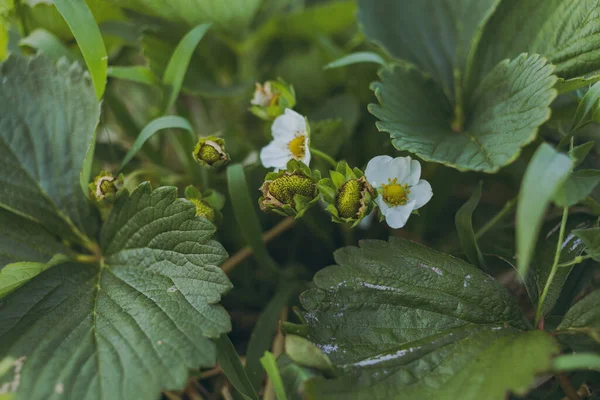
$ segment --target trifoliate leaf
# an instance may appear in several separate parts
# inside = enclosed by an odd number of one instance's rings
[[[514,60],[500,62],[480,83],[467,106],[464,127],[456,129],[451,126],[455,117],[453,107],[438,84],[415,68],[399,65],[391,69],[382,69],[381,82],[375,83],[373,87],[380,104],[370,106],[370,111],[380,120],[377,124],[379,130],[390,133],[393,145],[398,149],[410,151],[425,160],[437,162],[463,170],[475,170],[487,172],[494,172],[517,158],[521,148],[535,139],[538,127],[550,117],[550,104],[557,94],[553,88],[556,78],[552,75],[553,67],[537,55],[522,54]]]
[[[185,385],[189,369],[214,366],[216,359],[215,345],[209,340],[231,329],[226,311],[216,303],[232,286],[218,266],[227,256],[220,243],[210,240],[215,228],[206,220],[195,216],[194,206],[184,199],[177,199],[176,187],[163,187],[153,191],[146,182],[129,194],[125,192],[117,201],[101,232],[102,260],[93,264],[66,263],[49,269],[0,301],[0,360],[8,357],[23,361],[22,367],[0,377],[0,385],[17,382],[10,391],[16,391],[14,399],[82,399],[87,400],[140,398],[149,399],[158,397],[161,389],[178,389]]]
[[[336,251],[335,256],[338,265],[317,272],[314,281],[315,287],[301,296],[308,333],[307,337],[327,354],[337,369],[335,377],[329,380],[317,379],[307,383],[308,398],[329,399],[387,399],[402,393],[402,399],[504,399],[508,391],[523,394],[533,382],[536,374],[549,369],[552,355],[559,351],[550,335],[540,331],[519,332],[525,328],[522,314],[508,292],[490,276],[463,261],[402,239],[391,238],[389,242],[369,240],[362,243],[360,248],[349,247]],[[493,382],[478,380],[482,368],[494,376]]]
[[[100,108],[90,81],[79,64],[68,65],[63,59],[57,63],[45,57],[28,58],[12,55],[0,67],[0,147],[0,206],[38,222],[52,232],[67,238],[79,238],[85,233],[94,234],[96,229],[96,220],[81,187],[80,174],[99,119]]]

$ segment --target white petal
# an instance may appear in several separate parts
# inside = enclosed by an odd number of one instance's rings
[[[411,202],[415,202],[414,209],[419,209],[428,202],[432,198],[433,194],[431,186],[426,180],[420,180],[417,185],[410,188],[410,192],[409,197]]]
[[[378,195],[375,200],[375,201],[377,205],[380,209],[382,214],[385,215],[388,210],[390,207],[383,199],[381,195]]]
[[[406,179],[409,175],[411,170],[411,157],[397,157],[392,160],[389,164],[389,168],[391,173],[392,179],[397,178],[400,185],[406,183]]]
[[[309,145],[309,139],[307,135],[304,143],[305,145],[305,154],[302,160],[301,160],[305,165],[310,166],[311,156]]]
[[[416,160],[411,160],[410,163],[410,171],[406,178],[402,182],[405,183],[409,185],[410,186],[414,186],[418,184],[421,173],[421,164]]]
[[[303,116],[290,109],[286,109],[283,115],[281,115],[274,120],[271,130],[273,138],[277,140],[282,140],[288,142],[292,140],[298,133],[302,134],[306,134],[306,122]]]
[[[368,182],[375,188],[379,188],[383,184],[388,182],[388,178],[392,177],[391,172],[389,169],[389,165],[393,158],[384,154],[383,156],[377,156],[373,158],[369,161],[365,170],[365,175]]]
[[[266,146],[261,149],[260,156],[260,160],[264,167],[268,168],[285,169],[288,161],[293,158],[287,147],[287,143],[279,141],[274,140]]]
[[[385,214],[386,223],[393,229],[398,229],[404,227],[413,210],[415,205],[415,201],[411,201],[407,203],[407,204],[390,208],[389,208]]]

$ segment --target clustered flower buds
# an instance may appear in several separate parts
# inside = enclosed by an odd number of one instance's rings
[[[298,218],[321,197],[334,222],[350,224],[355,227],[378,207],[381,212],[381,220],[385,219],[388,225],[395,229],[403,227],[412,213],[427,203],[433,195],[430,184],[420,178],[421,166],[419,162],[408,157],[379,156],[370,160],[364,173],[357,168],[351,169],[346,162],[339,162],[334,171],[330,171],[330,178],[319,180],[320,173],[309,168],[311,159],[310,136],[310,127],[306,118],[291,109],[295,104],[295,96],[293,88],[282,81],[267,81],[264,85],[256,84],[251,111],[264,120],[274,120],[271,129],[273,140],[260,151],[260,159],[263,167],[276,169],[267,175],[260,189],[263,195],[258,202],[262,210]],[[312,149],[315,154],[334,161],[322,152]]]
[[[286,216],[292,216],[299,218],[311,207],[317,202],[319,198],[317,186],[320,176],[318,171],[313,172],[302,162],[295,160],[290,160],[287,165],[287,169],[278,172],[274,172],[267,174],[265,181],[260,189],[263,195],[259,200],[260,210],[267,211],[271,211]]]
[[[193,156],[196,161],[203,166],[207,166],[216,168],[224,165],[229,162],[230,158],[225,149],[225,143],[224,139],[213,136],[200,138],[195,147],[193,152]]]
[[[289,85],[282,80],[276,81],[268,81],[263,84],[257,83],[251,104],[250,111],[258,117],[266,121],[274,120],[278,116],[283,114],[286,108],[293,108],[296,103],[295,93],[293,86]]]
[[[204,192],[200,192],[196,187],[190,185],[185,190],[185,198],[195,206],[196,210],[196,216],[204,217],[216,226],[221,222],[223,216],[220,210],[224,207],[225,197],[221,194],[213,190],[208,190]]]
[[[332,216],[332,221],[340,223],[349,223],[353,227],[357,225],[367,216],[373,211],[375,205],[374,200],[376,193],[372,187],[367,181],[362,172],[358,168],[351,169],[346,162],[339,162],[335,171],[330,171],[331,178],[326,178],[319,181],[318,187],[323,199],[327,205],[326,209]]]

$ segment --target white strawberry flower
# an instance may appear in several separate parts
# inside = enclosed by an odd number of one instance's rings
[[[271,83],[268,81],[263,85],[257,82],[255,86],[255,90],[253,98],[251,101],[251,105],[264,106],[269,106],[275,95],[272,91],[271,87]]]
[[[285,169],[288,161],[294,159],[302,162],[308,166],[310,162],[311,158],[309,147],[309,134],[308,125],[305,117],[290,109],[285,109],[284,114],[276,118],[271,128],[273,139],[267,146],[263,147],[260,153],[260,160],[264,167],[269,168],[275,168],[276,170]]]
[[[389,226],[395,229],[402,228],[406,223],[412,212],[424,206],[433,196],[431,185],[427,181],[420,179],[421,171],[421,166],[419,162],[408,157],[401,157],[393,158],[389,156],[377,156],[370,160],[365,171],[365,175],[368,181],[377,192],[378,196],[375,200]]]

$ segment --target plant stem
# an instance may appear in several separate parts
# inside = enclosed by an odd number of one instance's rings
[[[310,148],[311,153],[312,153],[323,160],[327,162],[334,168],[336,168],[337,164],[335,160],[332,157],[325,153],[319,150],[314,148]]]
[[[499,222],[509,213],[514,209],[517,203],[518,198],[516,197],[507,202],[500,212],[497,214],[489,221],[482,227],[479,229],[475,236],[477,240],[492,228]]]
[[[566,267],[578,264],[590,258],[589,256],[576,256],[572,261],[564,263],[558,265],[559,269],[561,267]]]
[[[561,375],[557,375],[557,379],[561,388],[567,397],[571,400],[581,400],[581,398],[577,392],[574,388],[566,375],[560,374]]]
[[[537,326],[542,313],[542,310],[545,298],[547,297],[551,285],[559,266],[559,262],[565,233],[568,216],[568,206],[563,207],[563,213],[560,228],[556,249],[554,260],[551,270],[542,293],[539,300],[536,313],[535,326]]]

